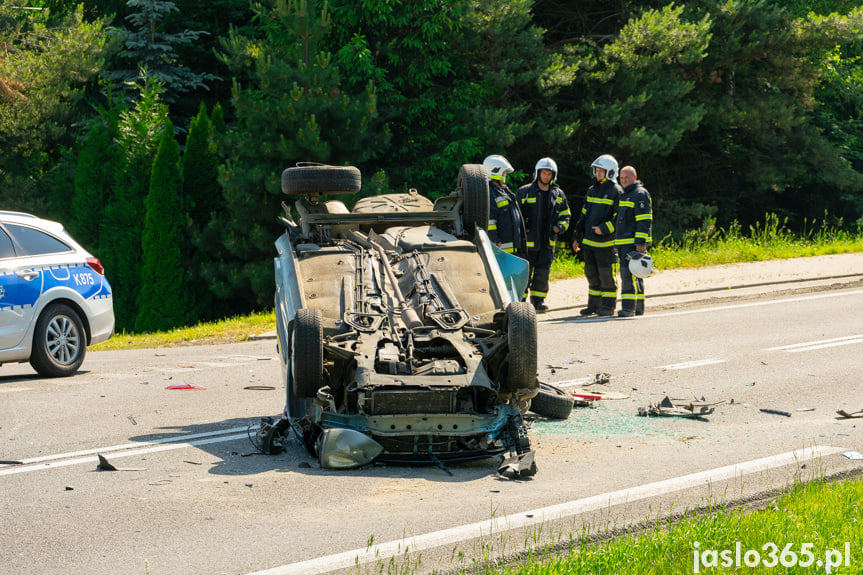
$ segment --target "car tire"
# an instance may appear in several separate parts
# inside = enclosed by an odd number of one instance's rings
[[[506,307],[507,332],[509,351],[508,362],[507,381],[509,389],[532,388],[536,387],[538,349],[537,344],[537,324],[535,308],[528,302],[512,302]]]
[[[489,217],[489,184],[483,166],[479,164],[463,164],[459,170],[458,183],[458,188],[463,198],[463,212],[462,217],[463,227],[466,233],[473,234],[476,227],[480,227],[487,230]]]
[[[285,169],[282,173],[281,180],[282,192],[289,195],[316,194],[332,194],[355,193],[361,190],[361,172],[355,167],[349,166],[305,165]]]
[[[540,388],[538,393],[531,401],[531,405],[530,410],[539,415],[553,419],[568,419],[573,409],[574,399],[572,395],[557,387],[546,383],[540,383]]]
[[[36,324],[30,361],[31,366],[40,374],[47,377],[64,377],[73,375],[82,364],[86,353],[86,333],[80,315],[70,306],[60,303],[53,303],[48,305],[39,317]]]
[[[319,309],[300,309],[295,316],[291,341],[291,356],[292,390],[295,396],[302,398],[314,398],[323,383],[323,347],[322,314]]]

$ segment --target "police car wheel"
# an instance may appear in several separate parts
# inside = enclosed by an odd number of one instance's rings
[[[83,362],[86,351],[86,333],[82,322],[77,312],[66,304],[54,303],[47,306],[39,318],[36,325],[30,361],[31,365],[39,374],[49,377],[63,377],[73,375]]]
[[[471,235],[476,227],[488,228],[489,212],[489,185],[482,165],[476,164],[465,164],[460,167],[458,178],[458,187],[463,197],[463,212],[462,217],[464,230]]]

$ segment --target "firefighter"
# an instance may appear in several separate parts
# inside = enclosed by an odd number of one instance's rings
[[[615,248],[615,225],[622,188],[617,182],[618,164],[614,157],[604,153],[591,164],[596,182],[588,189],[582,209],[574,231],[573,249],[576,253],[582,248],[584,252],[585,275],[588,281],[588,306],[580,311],[580,315],[585,316],[596,314],[602,316],[613,316],[616,307],[617,289],[616,279],[618,260]]]
[[[509,253],[525,258],[525,234],[522,214],[515,197],[506,184],[506,176],[515,170],[507,159],[500,155],[489,155],[483,162],[483,166],[488,176],[489,182],[490,206],[489,212],[488,231],[489,238],[496,246]]]
[[[620,180],[623,190],[619,203],[615,244],[619,256],[622,262],[627,262],[632,252],[645,253],[652,243],[652,213],[651,196],[638,178],[635,168],[631,166],[625,166],[620,171]],[[630,271],[629,265],[620,265],[621,285],[621,308],[617,316],[630,317],[634,315],[643,315],[645,306],[644,281]]]
[[[558,175],[557,165],[553,159],[546,157],[541,159],[536,163],[533,182],[518,189],[517,196],[524,220],[526,235],[527,259],[530,265],[529,274],[528,295],[537,312],[542,312],[548,309],[545,300],[548,294],[550,269],[554,256],[558,235],[566,231],[570,221],[570,211],[564,191],[555,183]]]

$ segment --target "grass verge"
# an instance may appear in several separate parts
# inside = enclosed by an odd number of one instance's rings
[[[798,483],[759,511],[729,510],[719,507],[706,513],[684,518],[672,524],[658,524],[653,531],[600,543],[576,547],[564,556],[535,556],[518,566],[486,571],[498,575],[545,575],[614,573],[620,575],[744,572],[748,574],[787,573],[860,573],[863,569],[863,531],[860,527],[860,519],[863,515],[863,481],[848,479],[837,483],[817,481]]]
[[[273,311],[240,316],[209,323],[203,323],[190,327],[161,332],[137,334],[121,333],[115,334],[111,339],[90,348],[91,351],[100,351],[168,347],[191,345],[219,344],[246,341],[253,335],[275,331],[275,316]]]

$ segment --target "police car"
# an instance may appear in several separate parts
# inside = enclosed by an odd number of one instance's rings
[[[86,347],[109,339],[113,335],[114,319],[112,291],[100,262],[72,239],[61,224],[18,212],[0,211],[0,364],[29,361],[33,368],[42,375],[52,377],[69,376],[76,372],[84,360]]]

